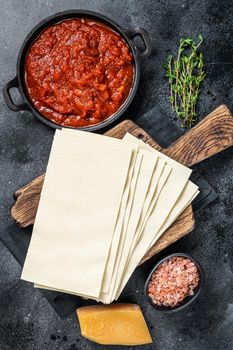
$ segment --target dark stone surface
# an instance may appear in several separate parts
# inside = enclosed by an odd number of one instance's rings
[[[172,246],[161,254],[136,270],[121,299],[125,301],[134,301],[140,304],[152,333],[154,343],[143,348],[162,350],[229,350],[233,348],[233,235],[232,231],[233,223],[232,213],[233,201],[232,191],[233,183],[233,148],[204,162],[201,166],[207,179],[219,194],[218,200],[196,216],[196,228],[192,233]],[[96,1],[58,0],[48,1],[26,0],[22,1],[0,0],[0,55],[1,89],[5,82],[14,77],[17,54],[24,37],[38,22],[49,15],[63,10],[80,8],[94,10],[113,18],[125,27],[140,26],[150,31],[154,54],[142,64],[142,72],[139,90],[135,99],[126,116],[134,116],[134,120],[157,104],[161,112],[173,119],[167,98],[168,90],[162,66],[169,51],[176,52],[180,36],[192,35],[195,39],[200,32],[206,38],[203,46],[207,75],[199,105],[199,113],[200,119],[221,103],[225,103],[233,110],[233,50],[232,46],[233,24],[232,20],[233,12],[232,1],[215,0],[199,1],[148,0],[144,1],[114,1],[100,0]],[[67,350],[103,348],[81,338],[75,315],[62,320],[57,315],[45,299],[28,283],[19,280],[21,268],[4,246],[0,243],[0,350],[33,350],[56,349]],[[9,215],[9,208],[13,203],[12,195],[15,190],[45,170],[52,139],[53,130],[38,122],[27,112],[15,113],[8,110],[0,95],[0,151],[1,231],[14,231],[17,236],[21,230],[14,224]],[[180,312],[169,315],[156,312],[146,301],[142,294],[144,282],[151,267],[160,257],[168,253],[182,251],[191,254],[201,262],[206,275],[206,283],[202,294],[194,304]]]

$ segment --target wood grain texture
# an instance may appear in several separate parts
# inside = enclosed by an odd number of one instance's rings
[[[129,120],[124,121],[107,132],[106,135],[117,138],[122,138],[128,132],[146,142],[156,149],[164,153],[183,164],[189,166],[193,165],[233,145],[233,118],[230,112],[226,106],[222,105],[209,114],[205,119],[194,127],[167,149],[163,148],[150,137],[143,129],[139,128],[136,124]],[[35,217],[44,180],[43,174],[15,192],[16,201],[11,210],[11,215],[20,227],[26,227],[33,224]],[[160,238],[145,256],[141,263],[153,256],[160,251],[176,241],[194,229],[194,219],[191,204]]]
[[[207,158],[220,152],[233,145],[233,118],[231,113],[225,105],[221,105],[206,117],[199,123],[173,144],[167,149],[162,151],[167,155],[185,165],[190,167],[202,161]]]
[[[41,192],[44,180],[45,174],[38,177],[23,187],[19,189],[15,192],[14,197],[16,200],[15,204],[11,208],[10,212],[12,217],[20,227],[24,228],[28,226],[33,225],[35,218],[39,202]]]

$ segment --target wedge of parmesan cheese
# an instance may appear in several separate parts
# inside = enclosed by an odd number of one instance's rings
[[[141,310],[139,306],[135,304],[114,304],[110,305],[97,305],[78,308],[76,312],[79,320],[82,336],[93,342],[106,345],[127,345],[125,346],[142,345],[152,343],[152,339]]]

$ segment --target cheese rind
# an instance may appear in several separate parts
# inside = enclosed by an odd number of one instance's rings
[[[76,310],[77,316],[79,320],[82,336],[90,340],[99,344],[110,345],[124,345],[128,346],[137,345],[142,345],[152,343],[152,339],[140,308],[137,304],[112,304],[110,305],[99,305],[83,307]]]

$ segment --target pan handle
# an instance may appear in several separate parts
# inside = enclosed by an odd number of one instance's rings
[[[8,107],[10,109],[13,111],[16,111],[29,110],[29,106],[25,103],[24,103],[17,105],[14,103],[10,94],[10,89],[13,88],[18,88],[19,86],[17,77],[15,77],[15,78],[8,82],[3,88],[2,93],[3,91],[3,96]]]
[[[148,32],[145,29],[138,27],[130,29],[125,29],[123,30],[126,36],[127,36],[131,39],[132,39],[137,36],[140,36],[144,44],[145,48],[146,49],[142,52],[138,54],[139,60],[143,60],[148,57],[149,57],[152,51],[152,48]]]

